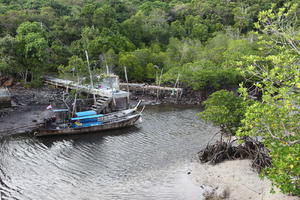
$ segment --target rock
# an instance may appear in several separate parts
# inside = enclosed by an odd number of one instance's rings
[[[2,86],[9,87],[13,85],[13,79],[10,79],[6,81],[2,84],[4,85]]]
[[[12,99],[11,104],[12,107],[17,107],[19,105],[14,101]]]
[[[133,97],[132,95],[131,100],[138,100],[138,97],[134,96]]]
[[[230,190],[227,186],[224,190],[223,188],[223,192],[222,190],[221,194],[219,194],[219,197],[222,199],[228,199],[230,195]]]

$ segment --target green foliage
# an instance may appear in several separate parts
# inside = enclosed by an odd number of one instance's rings
[[[17,31],[16,40],[18,43],[17,53],[16,58],[19,63],[21,69],[21,73],[25,71],[24,81],[27,79],[27,72],[31,73],[31,80],[38,80],[42,74],[43,71],[48,68],[49,64],[48,62],[49,56],[48,52],[49,48],[46,31],[41,23],[33,22],[24,22],[18,27]]]
[[[168,41],[168,39],[169,31],[168,33],[169,25],[167,21],[167,16],[165,12],[163,10],[159,9],[153,9],[149,14],[149,15],[144,16],[144,18],[142,28],[144,32],[146,35],[146,42],[148,42],[152,41],[164,43]]]
[[[300,75],[299,71],[300,41],[299,24],[297,20],[297,14],[299,9],[297,4],[286,3],[282,8],[277,9],[275,6],[271,9],[264,11],[259,14],[259,20],[254,26],[260,30],[262,34],[253,35],[259,39],[255,46],[246,46],[247,41],[243,40],[227,40],[226,45],[219,47],[224,54],[221,56],[217,57],[219,61],[213,57],[211,58],[217,63],[221,63],[225,69],[235,68],[239,66],[240,73],[246,78],[248,86],[253,85],[247,88],[242,83],[239,91],[242,97],[236,97],[231,93],[220,91],[213,93],[209,99],[204,103],[205,107],[205,111],[199,114],[202,118],[208,121],[212,121],[216,125],[221,126],[222,132],[228,132],[235,133],[240,136],[260,137],[262,142],[270,151],[270,155],[272,159],[272,166],[264,169],[262,175],[267,177],[271,180],[273,185],[277,187],[284,193],[289,193],[300,196],[300,164],[300,125],[299,127],[300,115],[299,111],[300,105]],[[252,95],[259,95],[259,101],[251,101]],[[239,28],[244,29],[246,24],[236,24]],[[215,45],[208,43],[207,47],[210,46],[214,48]],[[256,90],[256,94],[252,92]]]
[[[51,53],[50,62],[52,67],[51,70],[56,71],[57,67],[60,65],[66,65],[68,61],[68,59],[71,55],[71,54],[70,50],[68,46],[63,44],[58,40],[54,40],[51,46],[52,53],[51,51]]]
[[[133,16],[126,20],[121,24],[123,32],[124,35],[128,38],[137,46],[141,46],[142,41],[143,43],[144,35],[144,31],[142,26],[143,24],[143,15],[140,11]]]
[[[195,89],[208,88],[218,88],[224,84],[236,84],[240,79],[234,68],[242,56],[254,51],[255,47],[255,39],[250,45],[248,35],[238,35],[253,30],[252,22],[256,21],[258,12],[264,8],[269,8],[276,0],[257,1],[236,1],[230,2],[222,0],[212,1],[189,1],[185,0],[167,1],[91,0],[80,0],[76,1],[66,0],[19,0],[15,1],[3,0],[0,4],[0,37],[5,38],[7,34],[16,39],[17,47],[15,53],[10,55],[1,54],[1,71],[25,79],[27,72],[34,77],[50,72],[57,72],[59,65],[68,65],[69,58],[75,55],[83,59],[85,50],[89,51],[90,62],[95,69],[102,72],[104,67],[104,57],[107,57],[110,68],[123,77],[124,54],[132,54],[138,61],[131,73],[130,80],[147,81],[154,81],[158,68],[164,71],[164,83],[171,83],[176,81],[178,73],[182,73],[180,81]],[[236,35],[224,36],[224,28],[235,30]],[[154,44],[160,47],[158,51],[151,49]],[[209,66],[197,65],[200,63],[213,63]],[[187,82],[189,74],[193,74],[192,81]],[[110,56],[105,55],[110,51]],[[142,76],[138,73],[146,73]]]
[[[36,79],[30,82],[25,84],[24,86],[27,88],[39,88],[43,86],[43,80],[39,79]]]
[[[156,79],[157,71],[158,71],[152,63],[148,63],[145,70],[147,72],[145,72],[146,74],[146,78],[149,80],[154,80]]]
[[[18,27],[17,32],[17,39],[20,40],[25,40],[26,36],[31,33],[39,34],[41,37],[45,37],[46,33],[44,27],[43,29],[43,24],[36,22],[24,22]]]
[[[252,104],[248,99],[248,88],[241,87],[240,91],[245,101],[229,92],[222,91],[213,94],[205,104],[206,109],[201,115],[205,120],[210,120],[227,132],[234,134],[239,126],[238,135],[262,136],[264,143],[270,150],[274,165],[263,173],[278,187],[284,192],[299,195],[299,153],[299,90],[300,86],[299,77],[300,36],[299,31],[299,6],[287,0],[238,0],[234,1],[218,0],[179,0],[173,1],[101,0],[0,0],[0,76],[13,76],[26,81],[31,78],[32,82],[27,86],[39,86],[41,76],[51,71],[79,79],[87,76],[87,65],[83,60],[87,49],[94,73],[103,71],[107,66],[123,78],[125,65],[130,81],[153,82],[158,74],[163,71],[163,83],[173,85],[179,76],[180,82],[194,89],[217,89],[227,86],[237,85],[242,82],[241,75],[246,78],[245,85],[251,85],[258,91],[260,100]]]
[[[179,72],[181,76],[180,80],[190,86],[195,90],[207,88],[213,89],[217,89],[224,85],[229,86],[237,85],[242,80],[239,72],[236,70],[237,66],[237,62],[241,60],[242,56],[249,54],[254,51],[255,45],[250,43],[246,39],[238,40],[228,39],[226,35],[220,34],[208,42],[206,46],[202,46],[200,42],[196,40],[184,41],[184,43],[176,39],[171,39],[167,50],[170,60],[165,61],[166,68],[169,69],[164,76],[164,81],[169,82],[175,82]],[[248,46],[246,48],[242,45]]]
[[[280,188],[282,192],[287,193],[292,193],[298,196],[300,195],[298,187],[300,183],[299,179],[300,169],[299,163],[300,161],[299,159],[300,145],[295,144],[294,146],[284,145],[276,140],[272,147],[272,151],[270,154],[272,158],[272,167],[265,169],[263,175],[268,177],[272,181],[274,186],[276,186]]]
[[[300,106],[300,96],[299,91],[300,85],[299,60],[300,52],[298,51],[300,47],[299,33],[299,29],[295,28],[296,24],[295,15],[297,8],[297,4],[287,4],[276,12],[272,9],[260,13],[259,18],[259,22],[255,25],[265,33],[273,33],[268,37],[260,37],[261,51],[268,52],[265,56],[249,56],[245,57],[245,62],[247,67],[242,68],[246,75],[254,77],[256,82],[254,85],[262,94],[262,102],[256,102],[251,106],[246,109],[245,117],[242,121],[242,125],[237,133],[241,136],[262,136],[264,145],[270,150],[273,165],[265,170],[263,174],[269,178],[283,193],[291,193],[300,196],[300,176],[300,160],[300,128],[299,124],[300,118],[299,110]],[[242,86],[240,90],[246,100],[248,96],[247,89]],[[273,50],[268,53],[269,46],[272,46]]]
[[[173,23],[172,21],[170,28],[170,32],[173,38],[174,37],[181,39],[185,37],[186,35],[186,31],[184,27],[180,22],[181,21],[174,21]]]
[[[116,13],[115,9],[109,6],[109,5],[105,5],[95,10],[94,13],[92,21],[93,21],[93,24],[99,27],[111,27],[114,23],[118,23],[116,21]]]
[[[2,75],[13,75],[13,73],[15,73],[17,66],[16,54],[17,46],[18,45],[16,39],[13,37],[9,35],[6,36],[0,39],[0,55],[4,55],[0,57],[0,78],[1,76]]]
[[[122,53],[120,56],[119,62],[120,66],[126,66],[128,70],[128,78],[136,81],[140,81],[145,79],[145,75],[143,67],[141,66],[139,61],[137,57],[137,56],[133,55],[135,54],[129,53]],[[122,69],[121,67],[120,72]]]
[[[83,77],[88,74],[88,70],[87,66],[83,60],[77,56],[72,56],[69,60],[67,66],[60,65],[58,68],[61,75],[68,74],[76,75],[78,77]]]
[[[215,125],[220,127],[222,132],[231,134],[235,135],[236,131],[241,125],[241,121],[244,117],[244,115],[246,108],[250,103],[250,101],[244,102],[242,98],[235,95],[231,92],[225,90],[221,90],[212,94],[203,104],[205,108],[203,112],[199,113],[198,116],[206,121],[211,121]]]

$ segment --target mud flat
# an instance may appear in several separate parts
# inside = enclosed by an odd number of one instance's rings
[[[61,97],[61,90],[54,89],[46,87],[41,88],[37,89],[28,89],[21,86],[13,86],[8,89],[11,96],[11,103],[12,107],[8,108],[0,109],[0,137],[8,135],[30,132],[40,126],[45,121],[43,120],[50,117],[51,112],[47,111],[46,108],[49,104],[53,104],[60,101]]]
[[[3,117],[0,118],[0,137],[3,136],[15,134],[19,134],[28,132],[32,132],[35,129],[43,124],[44,120],[45,119],[49,118],[51,116],[51,112],[47,110],[45,106],[26,106],[21,110],[17,110],[9,112],[8,114]]]

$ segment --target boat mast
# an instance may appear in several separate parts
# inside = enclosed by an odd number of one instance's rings
[[[92,92],[94,88],[93,82],[93,79],[90,67],[89,59],[87,50],[85,50],[86,57],[88,70],[89,71],[90,79],[91,86],[92,88]],[[93,94],[94,104],[96,104],[96,97],[94,92]]]

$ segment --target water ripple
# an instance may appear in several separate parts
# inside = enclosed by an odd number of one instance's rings
[[[43,199],[47,200],[58,199],[135,199],[140,200],[147,199],[199,199],[201,189],[192,185],[186,178],[186,168],[197,152],[207,141],[210,137],[211,132],[215,132],[215,129],[198,120],[195,115],[198,111],[194,108],[185,109],[163,106],[147,107],[143,115],[144,123],[136,127],[95,134],[40,138],[29,136],[8,137],[0,139],[0,199]]]

